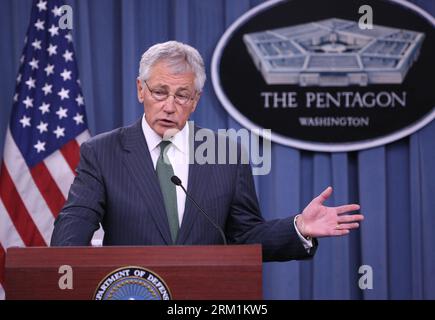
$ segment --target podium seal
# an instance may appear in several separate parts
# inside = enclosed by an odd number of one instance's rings
[[[138,266],[127,266],[115,270],[108,274],[99,284],[95,292],[94,297],[95,300],[171,300],[171,295],[168,287],[161,277],[149,270]]]

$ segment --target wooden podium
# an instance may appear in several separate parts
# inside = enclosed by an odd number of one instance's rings
[[[172,298],[177,300],[216,299],[262,299],[262,257],[260,245],[231,245],[227,246],[161,246],[111,247],[41,247],[11,248],[7,249],[5,279],[6,299],[77,299],[84,300],[93,299],[100,282],[113,271],[126,266],[137,266],[145,268],[158,275],[167,286]],[[63,275],[62,266],[70,266],[73,289],[61,289],[60,280]]]

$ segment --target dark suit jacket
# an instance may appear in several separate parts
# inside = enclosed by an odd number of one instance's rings
[[[172,244],[170,232],[159,184],[142,130],[140,118],[135,124],[93,137],[81,145],[81,156],[76,177],[71,187],[66,204],[56,220],[51,242],[51,246],[79,246],[88,245],[100,222],[105,232],[103,245],[167,245]],[[260,213],[250,166],[246,164],[190,164],[189,170],[188,191],[213,220],[224,229],[229,243],[241,244],[261,243],[263,247],[263,261],[278,261],[309,258],[314,255],[315,247],[308,254],[297,235],[293,223],[293,217],[265,222]],[[181,245],[202,245],[221,244],[222,240],[219,233],[187,198],[183,219],[176,244]]]

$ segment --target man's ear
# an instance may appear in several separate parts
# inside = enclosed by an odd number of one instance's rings
[[[143,87],[142,80],[138,79],[137,80],[137,89],[138,101],[141,103],[143,103],[144,99],[143,94]]]
[[[199,101],[201,94],[201,92],[199,92],[198,94],[197,92],[195,99],[194,98],[194,103],[192,107],[191,113],[194,112]]]

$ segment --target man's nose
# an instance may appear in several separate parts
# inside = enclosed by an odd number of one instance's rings
[[[173,95],[171,95],[164,101],[163,110],[164,111],[168,113],[173,113],[176,111],[175,98]]]

